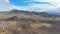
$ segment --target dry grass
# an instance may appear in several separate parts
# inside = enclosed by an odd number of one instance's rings
[[[0,16],[1,18],[0,19],[3,19],[1,20],[0,21],[0,34],[60,34],[60,22],[57,21],[57,23],[54,19],[50,19],[50,21],[49,22],[49,18],[41,17],[41,16],[33,14],[34,15],[21,14],[4,14],[6,15],[2,15]],[[16,16],[14,15],[18,16],[14,18],[13,16]],[[43,20],[44,22],[41,21]],[[45,18],[43,19],[41,18]],[[4,17],[5,16],[7,17]],[[13,18],[12,19],[12,17],[13,17]],[[45,20],[46,20],[46,21],[45,22]]]

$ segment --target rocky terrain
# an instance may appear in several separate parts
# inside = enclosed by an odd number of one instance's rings
[[[60,16],[58,15],[52,15],[45,12],[38,13],[32,12],[28,12],[27,10],[27,12],[15,10],[12,11],[3,13],[0,13],[0,34],[60,34]],[[18,11],[18,12],[17,13],[17,11]]]

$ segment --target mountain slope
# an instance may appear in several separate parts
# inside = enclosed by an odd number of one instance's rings
[[[37,12],[27,12],[21,11],[20,13],[20,10],[13,10],[12,12],[0,13],[0,34],[60,34],[60,17],[55,17],[58,15],[52,15],[45,12],[35,13]]]
[[[60,22],[58,21],[46,21],[34,19],[28,18],[30,19],[26,18],[20,18],[16,16],[11,17],[6,19],[0,19],[0,24],[1,22],[0,27],[0,34],[56,34],[60,34]],[[52,33],[52,32],[53,32],[54,33]]]

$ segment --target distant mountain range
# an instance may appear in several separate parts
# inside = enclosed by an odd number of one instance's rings
[[[15,10],[11,10],[10,13],[23,13],[30,14],[34,14],[44,16],[49,16],[47,17],[55,16],[56,18],[56,16],[60,17],[60,15],[57,11],[57,13],[52,11],[53,12],[41,12],[37,13],[39,12],[29,11],[19,10],[13,9]]]
[[[52,11],[40,12],[30,11],[18,10],[14,9],[9,12],[14,13],[37,13],[35,14],[45,13],[57,15],[60,15],[60,14],[59,10],[58,12],[56,11]]]
[[[12,13],[20,13],[32,15],[32,14],[39,15],[45,17],[54,17],[52,16],[56,17],[60,17],[60,12],[49,11],[45,12],[41,12],[29,11],[20,10],[12,9],[14,10],[4,12],[0,12],[1,13],[7,13],[5,12]]]

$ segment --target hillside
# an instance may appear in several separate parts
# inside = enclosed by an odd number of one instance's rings
[[[27,12],[25,12],[23,11],[14,10],[11,12],[0,13],[0,34],[60,34],[60,16],[58,15],[52,15],[45,12],[38,13],[32,12],[25,11]],[[17,13],[17,11],[18,11],[18,12]]]

